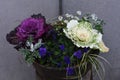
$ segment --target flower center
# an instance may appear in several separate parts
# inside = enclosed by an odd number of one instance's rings
[[[86,30],[82,29],[84,30],[81,30],[77,31],[77,37],[81,40],[79,41],[85,42],[89,41],[90,37],[90,33]]]

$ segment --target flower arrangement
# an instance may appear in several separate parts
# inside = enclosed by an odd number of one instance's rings
[[[106,47],[102,39],[103,32],[102,28],[104,24],[105,24],[103,20],[99,19],[98,18],[95,14],[88,14],[81,16],[81,11],[77,11],[77,15],[65,14],[65,16],[59,16],[57,20],[52,20],[52,23],[46,22],[46,21],[45,17],[40,14],[35,15],[35,14],[28,18],[22,21],[20,25],[17,26],[14,30],[7,34],[6,38],[9,43],[15,45],[15,49],[16,49],[19,51],[21,51],[26,61],[26,62],[33,63],[37,62],[37,63],[45,66],[46,67],[61,68],[65,68],[66,70],[66,78],[70,78],[75,74],[76,74],[78,79],[82,79],[82,75],[86,73],[89,66],[90,65],[95,68],[95,69],[98,74],[100,79],[102,80],[102,79],[99,72],[98,71],[99,66],[101,66],[101,64],[98,58],[102,59],[106,61],[107,60],[100,56],[99,57],[99,53],[102,52],[108,52],[109,50],[110,49]],[[76,71],[75,68],[76,65],[78,67]]]

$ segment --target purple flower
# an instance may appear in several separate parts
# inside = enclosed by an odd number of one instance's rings
[[[60,62],[56,64],[58,65],[56,66],[61,67],[62,64]]]
[[[51,27],[49,25],[45,24],[45,19],[42,17],[38,18],[30,18],[26,19],[18,26],[16,35],[17,35],[20,40],[25,40],[30,36],[31,36],[35,39],[42,37],[44,33],[48,30],[48,27]]]
[[[66,70],[68,76],[70,76],[74,74],[74,69],[71,67],[67,67]]]
[[[46,48],[42,47],[39,48],[39,53],[41,57],[47,56],[46,55],[47,51]]]
[[[79,59],[82,57],[82,53],[81,50],[79,50],[75,52],[74,53],[73,55]]]
[[[66,64],[70,64],[70,60],[69,56],[65,56],[64,59],[64,60]]]
[[[56,40],[57,36],[57,33],[52,29],[48,32],[47,37],[53,38],[51,39]]]
[[[64,51],[65,47],[63,44],[61,45],[59,45],[60,50]]]
[[[89,48],[84,48],[84,52],[86,53],[90,48],[88,47]]]

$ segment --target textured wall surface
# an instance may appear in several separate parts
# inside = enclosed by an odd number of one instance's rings
[[[30,16],[31,14],[36,13],[40,13],[40,12],[46,16],[48,18],[50,18],[58,15],[58,1],[56,0],[0,0],[0,80],[35,80],[35,76],[34,69],[33,70],[32,66],[27,66],[23,60],[21,55],[19,55],[17,51],[12,48],[14,46],[12,46],[6,41],[5,36],[7,33],[8,32],[15,28],[22,20]]]
[[[120,43],[119,45],[120,41],[120,9],[119,11],[120,7],[120,0],[64,0],[64,13],[75,13],[75,11],[80,10],[84,13],[88,13],[86,12],[92,13],[96,13],[98,16],[99,17],[105,20],[106,24],[104,27],[104,34],[103,39],[105,42],[108,47],[109,45],[110,51],[110,52],[106,54],[101,54],[106,58],[107,58],[110,63],[112,64],[112,68],[110,68],[108,69],[108,66],[106,66],[108,70],[107,73],[106,78],[105,80],[120,80]]]

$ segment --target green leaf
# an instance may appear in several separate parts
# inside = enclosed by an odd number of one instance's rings
[[[26,49],[23,48],[19,50],[21,51],[20,52],[24,55],[26,55],[30,53],[29,49],[25,48]]]
[[[103,34],[103,29],[101,25],[96,25],[95,28],[97,30],[101,33]]]
[[[30,55],[31,56],[26,56],[25,59],[28,63],[33,63],[35,59],[34,57]]]
[[[28,39],[28,40],[31,44],[33,41],[33,37],[31,35]]]
[[[35,51],[31,54],[36,58],[40,58],[40,56],[38,51]]]

